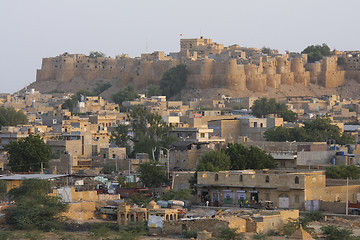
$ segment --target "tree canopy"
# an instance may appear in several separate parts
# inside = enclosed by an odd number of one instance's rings
[[[104,53],[100,51],[92,51],[89,53],[89,57],[91,58],[104,57],[105,57],[105,53]]]
[[[49,180],[32,179],[28,179],[23,181],[20,187],[11,189],[8,193],[9,199],[16,203],[6,210],[6,222],[10,225],[18,229],[24,229],[28,230],[31,229],[49,230],[58,228],[61,220],[60,213],[67,211],[67,206],[57,197],[48,195],[51,188]]]
[[[41,165],[42,163],[44,168],[48,167],[48,163],[51,157],[52,152],[50,146],[46,144],[40,136],[29,135],[28,137],[21,139],[17,141],[13,141],[6,145],[5,144],[4,150],[8,153],[9,165],[12,171],[16,172],[39,171],[41,170]]]
[[[147,187],[153,188],[158,187],[159,187],[167,181],[167,176],[165,171],[164,170],[163,166],[157,165],[156,161],[151,161],[153,162],[148,162],[140,164],[139,167],[139,177],[142,183]]]
[[[131,137],[129,134],[129,126],[124,124],[119,124],[119,125],[115,127],[114,131],[111,133],[110,142],[111,143],[115,143],[116,146],[121,147],[125,147],[128,154],[129,152],[130,154],[129,144]]]
[[[334,140],[338,144],[344,145],[345,144],[354,143],[354,139],[350,136],[344,133],[341,134],[339,127],[335,125],[331,124],[331,120],[328,118],[316,118],[315,120],[309,121],[304,122],[304,127],[293,127],[295,128],[277,127],[271,128],[264,132],[264,136],[267,141],[275,141],[279,142],[286,141],[311,142],[325,142],[329,140]]]
[[[261,48],[261,52],[264,54],[270,54],[271,52],[271,48],[264,46]]]
[[[357,166],[353,165],[346,166],[344,165],[340,165],[336,166],[332,166],[326,169],[326,176],[327,178],[338,179],[347,179],[345,178],[354,179],[359,179],[360,177],[360,170]]]
[[[237,143],[235,144],[228,144],[227,148],[222,150],[218,150],[212,151],[207,152],[202,155],[197,166],[197,171],[209,171],[213,172],[220,171],[233,170],[256,169],[275,168],[276,166],[273,157],[262,150],[260,148],[251,146],[248,148],[241,144]]]
[[[188,71],[187,72],[186,65],[182,64],[181,64],[170,69],[163,74],[162,79],[161,79],[159,84],[163,94],[164,95],[168,98],[169,98],[177,94],[184,88],[186,84]]]
[[[261,98],[256,100],[251,108],[253,113],[256,117],[264,117],[269,114],[276,114],[280,117],[281,117],[286,121],[295,122],[298,116],[296,113],[288,109],[288,107],[283,103],[277,103],[275,99],[273,98],[269,99],[265,98]]]
[[[206,152],[200,157],[199,162],[197,166],[197,171],[209,171],[214,172],[221,171],[230,170],[231,163],[230,161],[230,157],[225,154],[222,150],[216,150],[214,151],[210,151]]]
[[[118,92],[112,95],[111,98],[114,102],[120,105],[121,105],[123,101],[132,101],[140,97],[138,93],[137,93],[132,85],[129,85]]]
[[[327,56],[331,55],[331,53],[330,49],[327,44],[323,43],[322,45],[312,45],[305,48],[301,53],[303,54],[307,54],[308,56],[308,61],[309,63],[313,63],[320,60],[325,56]]]
[[[82,90],[77,91],[71,98],[66,100],[62,105],[62,109],[69,109],[70,112],[73,112],[75,108],[79,101],[81,101],[82,95],[83,97],[90,96],[96,96],[96,95],[95,91],[91,91],[84,89],[80,89]]]
[[[149,97],[155,96],[159,96],[163,94],[161,89],[159,85],[150,85],[147,89],[147,91],[146,96]]]
[[[264,169],[269,168],[271,169],[276,167],[273,157],[262,150],[260,148],[251,146],[248,148],[238,143],[233,144],[228,144],[227,148],[224,151],[226,155],[230,157],[231,166],[230,167],[231,170],[256,169]]]
[[[0,126],[15,126],[21,124],[26,124],[28,120],[27,121],[27,117],[21,110],[17,111],[13,108],[8,108],[0,107]]]
[[[162,147],[168,147],[176,140],[173,136],[169,136],[169,131],[173,128],[165,122],[160,115],[152,113],[148,111],[141,107],[136,107],[131,110],[130,114],[133,137],[132,139],[134,143],[134,153],[147,153],[152,156],[153,151],[156,147],[158,151]]]

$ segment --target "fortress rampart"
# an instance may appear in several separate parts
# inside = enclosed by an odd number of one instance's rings
[[[75,78],[79,78],[85,81],[94,80],[118,80],[118,87],[123,87],[131,83],[138,89],[143,89],[149,85],[158,83],[165,71],[181,63],[185,64],[189,73],[187,86],[201,89],[221,87],[239,91],[247,89],[252,91],[261,92],[266,91],[266,87],[277,88],[282,84],[290,85],[297,83],[306,86],[311,82],[329,88],[333,88],[344,84],[346,78],[360,79],[358,69],[348,69],[342,70],[338,65],[338,55],[323,58],[319,63],[306,63],[308,57],[303,54],[276,54],[270,55],[262,54],[260,50],[252,48],[243,48],[236,45],[225,47],[221,44],[214,43],[209,39],[181,39],[181,51],[165,56],[164,52],[155,52],[151,54],[143,54],[138,58],[131,58],[126,55],[122,55],[115,58],[105,57],[91,58],[81,54],[71,54],[65,53],[56,57],[43,59],[41,69],[37,70],[37,76],[36,81],[45,81],[68,82]]]

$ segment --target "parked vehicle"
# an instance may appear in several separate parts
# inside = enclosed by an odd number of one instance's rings
[[[360,203],[348,203],[348,212],[351,214],[356,215],[360,215]]]
[[[135,194],[138,194],[147,197],[151,197],[153,196],[151,191],[147,188],[118,188],[117,190],[116,188],[116,193],[119,193],[122,199],[123,198],[128,198]]]
[[[109,205],[108,206],[102,207],[100,209],[101,214],[106,215],[106,220],[116,220],[117,218],[118,207],[117,206],[113,206]]]

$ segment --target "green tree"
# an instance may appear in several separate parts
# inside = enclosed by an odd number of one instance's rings
[[[231,170],[255,169],[275,168],[276,166],[273,157],[265,152],[259,148],[252,146],[248,148],[238,143],[233,144],[228,144],[227,148],[224,151],[226,155],[230,157],[231,166],[230,167]]]
[[[210,151],[206,152],[200,157],[199,162],[197,166],[197,171],[207,171],[214,172],[221,171],[230,170],[230,164],[231,164],[229,156],[228,156],[221,150],[217,150],[213,151]]]
[[[271,48],[265,46],[261,48],[261,52],[264,54],[270,54],[271,52]]]
[[[169,98],[177,94],[184,88],[186,84],[188,71],[186,69],[186,65],[182,64],[181,64],[170,69],[163,74],[162,79],[161,79],[159,84],[163,94]]]
[[[189,200],[191,197],[191,190],[189,189],[183,189],[177,190],[171,189],[171,190],[167,192],[161,196],[161,200],[166,200],[164,201],[173,200]]]
[[[21,124],[26,124],[28,120],[27,121],[27,117],[21,110],[17,111],[13,108],[8,108],[0,107],[0,126],[15,126]]]
[[[118,92],[112,95],[111,98],[114,102],[120,105],[121,105],[123,101],[132,101],[140,97],[138,93],[137,93],[132,85],[131,85],[124,88]]]
[[[112,86],[110,83],[100,83],[102,84],[97,84],[97,86],[98,87],[94,88],[93,93],[94,91],[95,95],[99,96],[100,94],[108,89]]]
[[[339,127],[331,123],[331,120],[328,118],[318,118],[311,121],[304,122],[304,127],[293,127],[295,128],[277,127],[271,128],[264,132],[264,136],[267,141],[279,141],[277,142],[286,141],[311,142],[325,142],[329,140],[335,140],[335,142],[341,145],[352,143],[354,143],[354,140],[351,136],[344,133],[341,134]]]
[[[116,126],[114,130],[111,134],[110,141],[111,144],[112,142],[119,147],[123,147],[127,148],[127,153],[129,153],[129,142],[131,139],[130,135],[129,134],[129,126],[124,124],[120,124]]]
[[[338,179],[344,179],[348,178],[353,179],[359,179],[360,177],[360,170],[357,166],[353,165],[346,166],[344,165],[341,165],[337,166],[332,166],[326,169],[326,176],[327,178]]]
[[[131,110],[130,115],[131,120],[132,118],[131,125],[133,136],[132,140],[134,143],[134,153],[148,153],[151,157],[154,149],[160,150],[161,147],[165,147],[167,148],[177,139],[169,135],[169,131],[173,128],[165,122],[160,115],[152,113],[140,107],[136,107]]]
[[[308,56],[308,61],[309,63],[313,63],[320,60],[325,56],[327,56],[331,55],[331,53],[330,49],[327,44],[323,43],[322,45],[312,45],[305,48],[301,53],[303,54],[307,54]]]
[[[89,53],[89,57],[92,58],[105,57],[105,53],[98,51],[92,51]]]
[[[17,141],[13,141],[6,145],[5,144],[4,150],[8,153],[9,165],[14,172],[18,172],[37,171],[41,170],[41,165],[42,163],[44,168],[48,167],[48,163],[51,157],[52,153],[50,146],[46,144],[40,136],[29,135],[28,137],[21,139]]]
[[[295,122],[298,116],[297,113],[294,112],[288,109],[288,107],[283,103],[277,103],[275,99],[273,98],[269,99],[265,98],[261,98],[256,100],[251,108],[253,113],[256,117],[266,117],[266,115],[271,114],[276,114],[280,117],[282,117],[285,121],[294,122]]]
[[[79,102],[80,102],[82,97],[91,96],[96,96],[96,94],[94,91],[90,91],[85,89],[80,89],[82,90],[77,91],[71,98],[66,100],[62,105],[61,108],[63,109],[67,109],[71,112],[73,112],[74,109],[78,103]]]
[[[167,181],[167,175],[163,167],[158,165],[155,161],[151,161],[153,162],[148,162],[140,164],[139,167],[139,177],[142,183],[147,187],[153,188],[158,187],[159,187]]]
[[[149,97],[156,96],[160,96],[162,95],[162,91],[159,85],[150,85],[147,89],[147,91],[146,96]]]
[[[47,195],[51,189],[50,182],[46,180],[34,179],[23,180],[22,185],[18,188],[14,188],[9,191],[8,195],[10,199],[16,203],[6,210],[6,222],[14,228],[28,230],[32,229],[49,230],[58,228],[62,219],[59,215],[66,211],[68,207],[57,197]]]

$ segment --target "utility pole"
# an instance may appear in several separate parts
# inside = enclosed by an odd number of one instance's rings
[[[169,157],[170,151],[171,150],[175,148],[175,147],[170,148],[168,149],[163,147],[161,147],[167,151],[167,175],[169,180],[170,176],[169,174],[170,170],[170,157],[169,159],[170,155]]]
[[[43,167],[43,162],[41,162],[41,174],[44,174]]]
[[[348,205],[349,207],[348,200],[348,185],[349,179],[347,176],[346,189],[346,215],[348,215]]]

